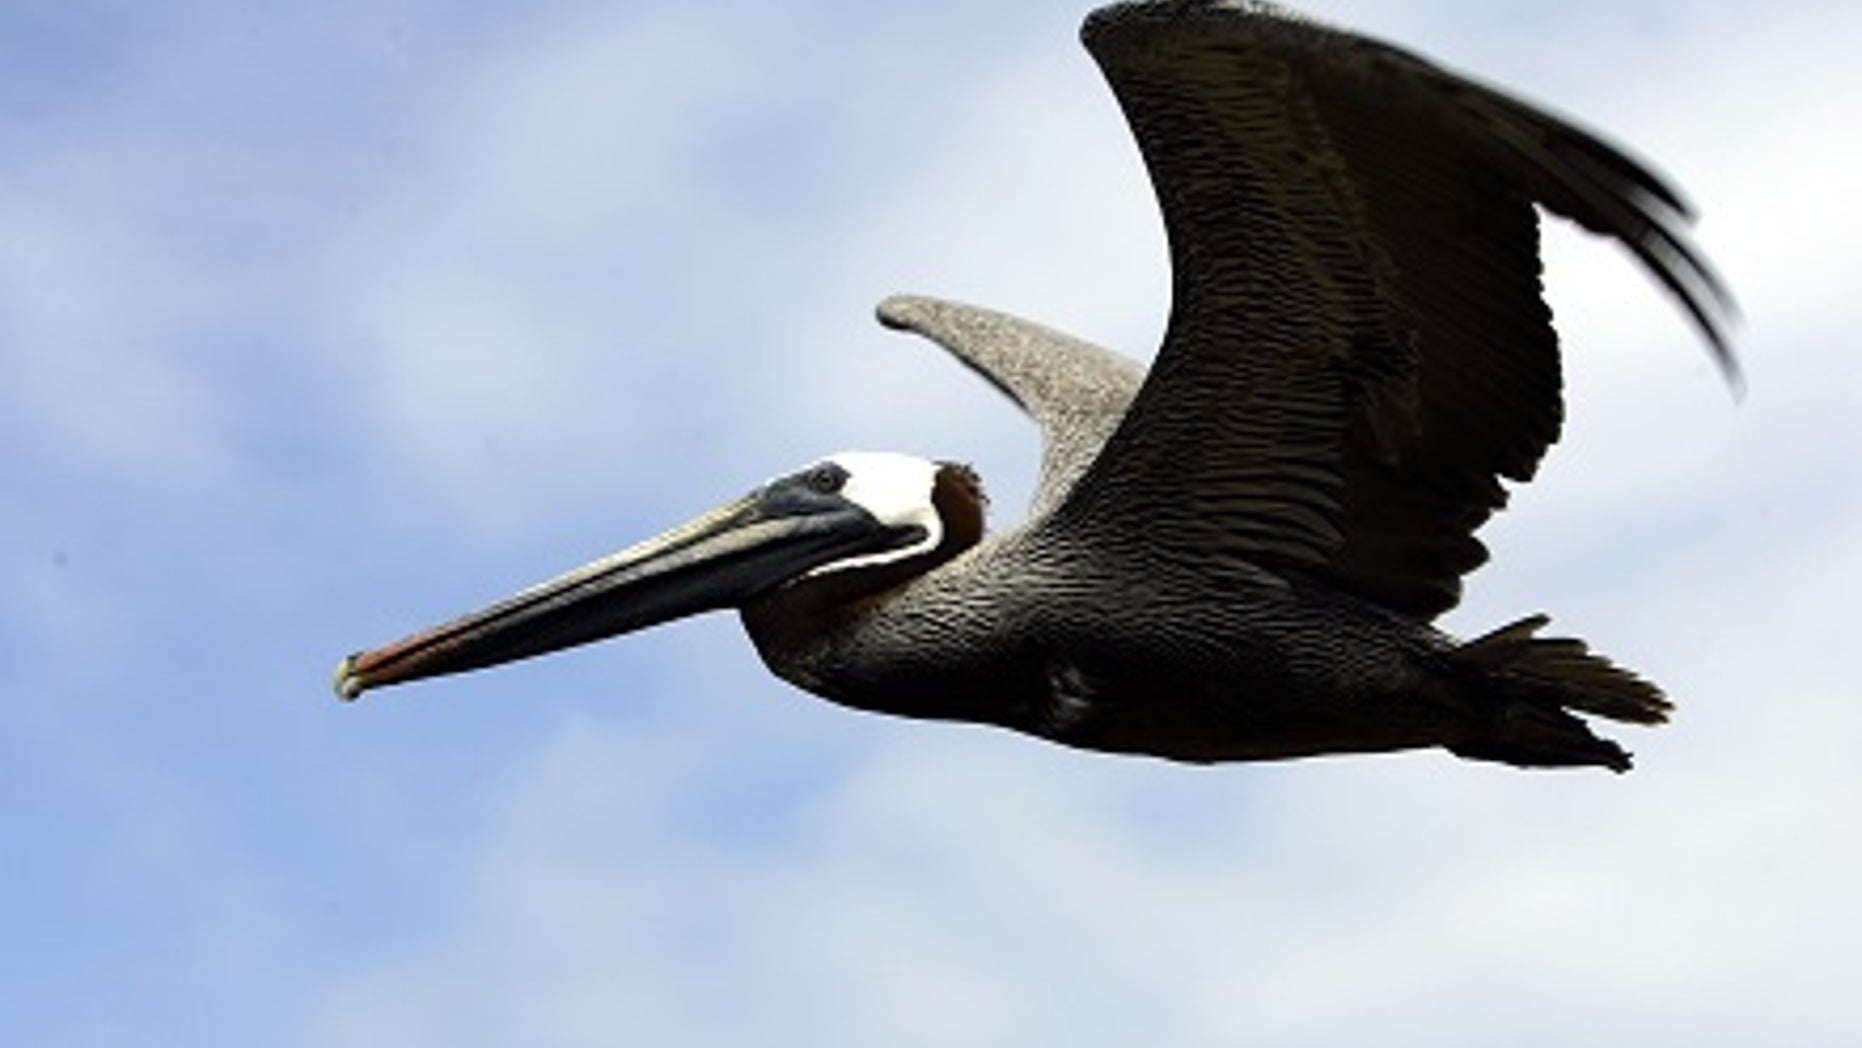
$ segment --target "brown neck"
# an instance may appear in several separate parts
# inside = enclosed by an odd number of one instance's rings
[[[931,500],[941,522],[942,536],[936,548],[896,561],[823,573],[799,579],[745,603],[742,612],[747,629],[767,660],[808,647],[812,641],[858,621],[892,592],[978,544],[983,537],[986,500],[978,475],[966,465],[942,463],[936,473]]]

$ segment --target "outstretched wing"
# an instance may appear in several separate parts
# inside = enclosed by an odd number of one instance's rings
[[[1082,32],[1134,129],[1161,204],[1173,261],[1173,308],[1161,352],[1123,422],[1052,522],[1214,571],[1226,560],[1301,566],[1347,590],[1416,616],[1436,615],[1459,599],[1460,576],[1486,559],[1472,532],[1506,501],[1499,477],[1526,481],[1559,431],[1562,413],[1558,344],[1541,294],[1535,204],[1624,243],[1693,315],[1730,378],[1735,370],[1726,333],[1732,309],[1727,293],[1684,234],[1689,212],[1676,193],[1633,160],[1565,122],[1397,49],[1297,18],[1265,3],[1206,1],[1121,3],[1092,13]]]
[[[927,297],[901,295],[888,298],[878,306],[878,317],[886,326],[918,333],[939,344],[1010,397],[1036,421],[1043,438],[1042,464],[1030,512],[1031,518],[1041,516],[1062,500],[1114,431],[1144,379],[1144,367],[1131,360],[1049,328],[1000,312]]]

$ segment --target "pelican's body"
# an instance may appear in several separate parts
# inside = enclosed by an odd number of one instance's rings
[[[991,723],[1085,749],[1155,755],[1189,761],[1249,760],[1444,744],[1444,724],[1482,708],[1475,696],[1456,696],[1437,666],[1448,646],[1441,636],[1320,586],[1274,576],[1227,578],[1123,559],[1096,559],[1082,572],[1080,544],[1045,535],[1039,527],[1011,532],[940,570],[918,576],[854,616],[839,619],[800,583],[751,601],[742,614],[769,668],[795,685],[848,706],[901,715]]]
[[[995,724],[1081,748],[1208,762],[1429,747],[1522,765],[1629,765],[1623,749],[1592,734],[1578,712],[1652,724],[1669,709],[1659,690],[1569,641],[1537,638],[1538,616],[1461,643],[1428,624],[1459,597],[1460,577],[1486,557],[1473,533],[1506,499],[1499,479],[1528,480],[1562,422],[1557,343],[1539,293],[1535,203],[1626,243],[1690,311],[1730,374],[1727,295],[1685,238],[1679,197],[1632,160],[1560,121],[1393,48],[1300,20],[1262,3],[1180,0],[1112,5],[1091,15],[1083,32],[1135,128],[1163,207],[1175,274],[1171,326],[1152,370],[1045,327],[989,310],[912,296],[887,300],[880,320],[934,339],[1015,399],[1042,428],[1045,453],[1033,506],[1025,524],[986,538],[981,485],[968,468],[904,455],[845,453],[773,482],[694,522],[447,625],[344,661],[340,693],[511,660],[719,607],[738,607],[764,661],[782,678],[839,703],[884,713]]]

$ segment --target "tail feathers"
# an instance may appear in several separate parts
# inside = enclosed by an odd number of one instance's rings
[[[1595,735],[1581,719],[1560,708],[1511,701],[1489,716],[1475,734],[1446,746],[1452,753],[1465,758],[1494,761],[1521,767],[1562,767],[1601,766],[1622,773],[1632,769],[1632,756],[1615,742]]]
[[[1622,771],[1629,768],[1629,755],[1613,742],[1596,737],[1572,711],[1640,724],[1665,723],[1672,705],[1657,687],[1589,650],[1581,640],[1535,636],[1550,621],[1546,615],[1533,615],[1490,632],[1455,649],[1451,658],[1458,664],[1478,671],[1488,694],[1500,703],[1480,736],[1451,748],[1461,755],[1531,765],[1601,764]]]

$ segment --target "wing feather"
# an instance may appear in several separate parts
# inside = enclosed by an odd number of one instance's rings
[[[878,318],[887,327],[915,332],[932,340],[992,383],[1034,419],[1043,435],[1043,461],[1029,514],[1039,516],[1058,504],[1096,456],[1120,421],[1145,377],[1142,365],[1090,343],[1006,313],[924,296],[897,295],[885,299],[878,308]]]
[[[1731,378],[1730,297],[1686,235],[1689,210],[1677,193],[1639,163],[1565,122],[1398,49],[1292,16],[1268,4],[1217,0],[1156,0],[1103,7],[1088,18],[1082,38],[1105,72],[1137,138],[1164,215],[1173,261],[1173,312],[1155,365],[1116,432],[1055,513],[1054,524],[1169,558],[1208,563],[1263,561],[1297,565],[1398,610],[1427,617],[1455,604],[1462,576],[1487,556],[1473,533],[1507,498],[1499,478],[1527,481],[1563,423],[1557,340],[1541,295],[1536,204],[1624,243],[1686,307]]]

